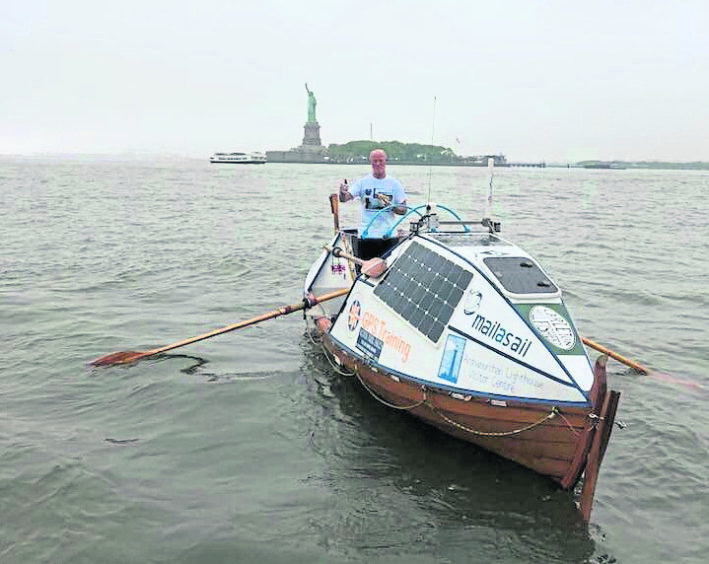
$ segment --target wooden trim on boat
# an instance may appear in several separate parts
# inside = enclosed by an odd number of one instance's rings
[[[588,454],[591,448],[592,442],[596,429],[593,418],[588,418],[584,429],[585,439],[579,442],[577,451],[566,475],[560,482],[563,489],[571,489],[575,487],[579,480],[585,468]],[[596,361],[594,367],[594,383],[589,394],[589,399],[594,407],[593,414],[600,417],[600,412],[607,389],[606,365],[608,360],[606,356],[600,356]]]
[[[597,481],[601,463],[603,459],[613,426],[617,409],[620,393],[616,391],[611,390],[605,397],[594,440],[588,456],[587,463],[581,495],[580,507],[584,521],[588,522],[590,518]]]

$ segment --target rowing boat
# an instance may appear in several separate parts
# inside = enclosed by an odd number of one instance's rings
[[[500,224],[487,218],[477,222],[464,221],[451,209],[442,205],[429,204],[410,209],[388,233],[393,248],[384,255],[381,269],[366,269],[357,257],[358,237],[356,229],[339,229],[312,265],[303,286],[305,298],[349,288],[349,292],[339,299],[313,305],[307,313],[327,352],[342,370],[353,375],[375,398],[394,409],[403,410],[453,436],[475,444],[552,479],[563,489],[572,490],[583,480],[579,503],[584,519],[589,519],[598,472],[609,440],[620,394],[608,389],[605,355],[591,363],[559,287],[534,257],[500,235]],[[399,228],[407,218],[411,221],[408,232]],[[454,220],[441,221],[442,214],[452,214]]]

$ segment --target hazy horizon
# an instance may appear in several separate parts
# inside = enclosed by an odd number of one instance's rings
[[[363,6],[359,3],[306,0],[297,4],[273,0],[258,3],[215,1],[195,5],[161,1],[146,3],[129,0],[119,5],[70,0],[60,3],[30,0],[7,6],[0,28],[3,87],[0,91],[0,155],[158,155],[206,158],[214,152],[286,150],[301,144],[306,113],[306,81],[317,98],[317,116],[323,145],[363,139],[392,140],[448,146],[460,155],[505,154],[510,161],[576,162],[583,160],[664,161],[680,162],[709,161],[709,109],[709,38],[709,5],[695,0],[670,4],[650,1],[569,3],[558,1],[477,3],[442,0],[434,14],[428,4],[398,1]]]
[[[0,153],[0,158],[33,158],[62,159],[66,158],[87,159],[114,159],[118,160],[127,159],[163,159],[168,160],[179,159],[208,160],[211,154],[198,154],[159,152],[143,152],[126,151],[122,152],[36,152],[14,153]],[[680,160],[642,159],[625,160],[617,159],[580,159],[572,161],[550,160],[544,160],[536,161],[515,159],[505,154],[508,163],[539,163],[543,162],[548,165],[563,165],[589,161],[627,163],[662,163],[681,164],[704,163],[709,164],[709,160]],[[341,165],[357,165],[363,163],[335,163]],[[450,165],[434,165],[437,166],[458,166],[454,164]],[[413,164],[413,166],[426,166],[422,164]],[[297,163],[280,163],[284,164],[299,164]],[[223,153],[232,151],[219,151]]]

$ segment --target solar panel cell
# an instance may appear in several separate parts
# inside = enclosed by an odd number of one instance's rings
[[[471,272],[463,270],[462,273],[461,277],[459,279],[457,286],[464,290],[468,287],[469,284],[473,277],[473,275]]]
[[[409,321],[414,327],[418,327],[425,314],[423,309],[419,307],[417,307],[411,317]]]
[[[434,300],[434,296],[430,293],[427,293],[423,298],[420,305],[421,307],[424,311],[428,311],[430,310]]]
[[[427,335],[432,341],[437,342],[440,337],[445,327],[443,323],[436,321],[432,326]]]
[[[451,293],[447,302],[455,307],[457,305],[461,298],[463,294],[463,290],[459,289],[458,287],[454,287],[453,289],[452,287]]]
[[[434,317],[430,315],[425,315],[421,321],[417,328],[426,336],[431,329],[435,321]]]

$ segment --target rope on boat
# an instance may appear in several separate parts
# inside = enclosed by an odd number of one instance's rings
[[[351,377],[357,375],[356,371],[349,373],[342,370],[339,365],[336,364],[331,358],[329,352],[322,341],[321,346],[326,358],[333,369],[339,374],[346,377]]]
[[[335,354],[330,352],[325,345],[321,338],[319,342],[328,361],[331,366],[338,374],[349,377],[356,376],[361,385],[378,401],[387,407],[398,410],[408,411],[424,405],[430,408],[433,412],[450,425],[475,435],[490,437],[499,437],[514,436],[533,429],[552,419],[558,415],[562,418],[573,434],[577,436],[580,434],[571,424],[556,406],[552,407],[549,413],[544,416],[539,420],[519,429],[503,432],[488,432],[472,429],[449,418],[430,402],[427,393],[427,389],[425,385],[421,385],[422,399],[418,402],[408,406],[401,406],[393,404],[385,400],[367,385],[356,368],[352,373],[345,373],[330,357],[336,358]],[[312,337],[308,331],[311,340],[314,345],[318,343]]]
[[[538,421],[532,423],[522,428],[505,432],[487,432],[475,430],[454,421],[446,416],[432,404],[428,403],[428,407],[437,415],[446,422],[451,425],[460,429],[479,436],[496,437],[503,437],[516,435],[534,428],[542,424],[546,421],[552,419],[559,413],[556,407],[552,407],[550,413],[546,415]]]
[[[322,341],[321,337],[315,338],[313,335],[313,330],[315,327],[311,329],[304,311],[303,319],[305,324],[305,332],[307,337],[311,344],[317,347]]]
[[[341,376],[350,377],[354,376],[355,372],[350,373],[343,371],[339,365],[335,363],[331,357],[331,355],[324,343],[322,338],[316,340],[313,336],[308,325],[308,322],[306,318],[305,322],[306,326],[306,333],[309,339],[314,346],[318,346],[319,345],[322,349],[325,357],[333,370]],[[336,356],[332,354],[333,358]]]
[[[312,334],[312,332],[308,324],[307,318],[306,320],[305,318],[306,334],[310,342],[314,345],[316,346],[322,343],[322,339],[315,339]]]
[[[449,424],[473,434],[480,436],[501,437],[516,435],[532,429],[561,414],[556,407],[552,407],[551,412],[540,419],[520,429],[504,432],[489,432],[477,431],[452,420],[445,415],[432,404],[427,396],[427,389],[425,385],[421,385],[422,397],[421,401],[409,406],[399,406],[386,401],[372,390],[361,377],[358,371],[354,371],[357,378],[362,385],[373,397],[386,406],[395,409],[408,411],[424,404],[445,421]]]
[[[579,436],[580,434],[571,424],[565,416],[561,413],[562,412],[557,410],[557,414],[561,417],[572,432],[574,435]]]
[[[382,398],[369,387],[360,376],[359,371],[355,371],[355,375],[364,388],[378,401],[384,405],[393,409],[405,411],[411,410],[424,404],[427,402],[426,385],[421,385],[422,393],[422,399],[421,401],[409,406],[399,406],[386,401]]]
[[[329,352],[323,344],[323,349],[332,367],[341,374],[349,376],[354,375],[361,384],[377,401],[390,408],[403,411],[409,411],[423,405],[427,406],[442,419],[451,425],[476,435],[481,436],[499,437],[512,436],[532,429],[553,418],[558,414],[568,422],[554,405],[549,413],[538,421],[532,423],[523,428],[505,432],[485,432],[472,429],[456,422],[447,417],[430,402],[427,396],[427,389],[425,385],[421,385],[422,399],[418,402],[408,406],[401,406],[393,404],[385,400],[370,388],[362,378],[358,370],[355,369],[354,374],[345,374],[330,360]],[[577,432],[569,425],[572,431]]]

